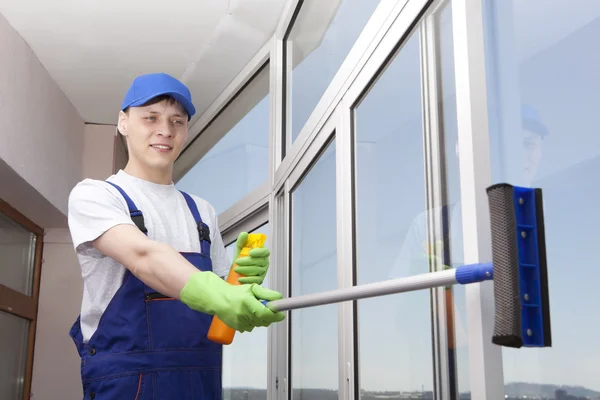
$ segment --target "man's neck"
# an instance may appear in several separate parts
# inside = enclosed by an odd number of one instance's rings
[[[146,167],[142,167],[138,165],[130,160],[127,164],[123,171],[130,175],[143,180],[151,182],[156,184],[169,185],[173,182],[172,179],[172,167],[166,170],[162,169],[150,169]]]

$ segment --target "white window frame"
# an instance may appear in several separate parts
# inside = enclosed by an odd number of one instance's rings
[[[290,110],[284,86],[290,73],[284,64],[283,53],[284,39],[298,10],[299,0],[289,0],[275,33],[245,68],[191,128],[190,141],[216,119],[227,116],[227,104],[241,92],[265,63],[269,61],[270,115],[269,158],[269,180],[218,216],[225,242],[231,241],[239,230],[246,230],[269,221],[271,225],[272,270],[269,285],[287,296],[289,288],[290,191],[316,159],[334,131],[336,141],[336,178],[338,287],[348,287],[354,284],[353,272],[355,264],[355,175],[353,169],[354,150],[352,127],[352,108],[402,39],[426,11],[440,5],[439,0],[382,0],[350,52],[294,142],[282,153],[284,113]],[[466,264],[492,259],[486,189],[491,183],[483,33],[482,0],[452,0],[455,74],[460,161],[460,172],[464,254]],[[494,313],[491,282],[467,285],[466,290],[471,397],[479,399],[490,400],[504,397],[501,348],[491,343]],[[424,41],[422,63],[426,79],[423,83],[424,109],[424,126],[427,143],[426,148],[428,208],[440,203],[439,153],[443,150],[436,147],[439,131],[436,121],[435,73],[432,49],[433,28],[425,23],[420,29]],[[355,318],[354,301],[339,304],[339,399],[358,399],[355,354]],[[289,399],[289,327],[288,322],[269,327],[269,366],[268,399]],[[436,389],[442,399],[450,398],[444,358],[438,356],[435,363]],[[198,147],[191,156],[198,157],[198,151],[205,155],[221,138],[208,135],[197,139]],[[436,353],[442,353],[447,344],[440,333],[445,327],[444,318],[434,321],[438,334],[434,334]],[[176,166],[177,175],[181,177],[186,156],[185,152]],[[435,305],[440,309],[444,303],[434,295]],[[431,220],[429,225],[435,231],[440,222]]]

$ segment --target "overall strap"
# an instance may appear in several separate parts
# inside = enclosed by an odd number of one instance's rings
[[[201,252],[205,254],[210,254],[210,246],[211,242],[210,235],[210,230],[207,224],[203,222],[198,209],[196,203],[189,194],[182,191],[180,191],[184,197],[189,208],[197,224],[201,248]]]
[[[139,229],[145,234],[148,232],[145,226],[142,212],[137,207],[133,201],[126,193],[122,188],[114,183],[109,181],[104,181],[115,187],[121,194],[125,200],[127,204],[129,210],[130,216],[132,220]]]

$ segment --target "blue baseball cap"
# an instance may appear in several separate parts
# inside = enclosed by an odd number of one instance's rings
[[[165,73],[153,73],[139,76],[132,83],[126,94],[121,107],[122,111],[129,107],[142,106],[152,99],[162,95],[167,95],[172,97],[182,104],[188,115],[188,121],[195,113],[195,108],[192,102],[190,90],[184,84],[175,78]]]
[[[522,126],[526,129],[533,133],[537,134],[543,138],[549,135],[549,131],[547,126],[543,122],[541,118],[537,109],[528,104],[522,104],[521,108]]]

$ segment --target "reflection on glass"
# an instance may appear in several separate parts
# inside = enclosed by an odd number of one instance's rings
[[[226,210],[255,189],[266,182],[268,178],[268,162],[269,158],[268,147],[270,126],[269,95],[267,94],[258,101],[233,128],[229,130],[215,146],[177,182],[177,187],[182,190],[198,196],[210,202],[218,214]],[[260,74],[268,74],[269,68],[265,67]],[[231,118],[226,112],[222,118]]]
[[[357,176],[357,247],[358,259],[357,284],[363,284],[429,272],[429,265],[425,251],[426,243],[420,236],[426,201],[425,197],[420,59],[420,37],[418,29],[406,42],[355,111],[356,126]],[[394,398],[431,398],[433,387],[430,291],[418,291],[358,301],[359,343],[359,376],[361,393],[371,399],[384,394],[380,392],[393,392]]]
[[[223,400],[259,400],[267,398],[267,382],[268,376],[267,365],[268,361],[267,352],[267,329],[258,327],[251,332],[236,332],[233,342],[229,345],[223,346],[223,370],[222,374],[223,394]],[[267,235],[267,247],[270,240],[270,227],[268,223],[249,233],[262,233]],[[235,255],[235,242],[225,247],[231,261]],[[262,285],[269,288],[269,269]]]
[[[490,121],[489,125],[493,183],[506,182],[517,185],[543,188],[551,318],[553,343],[551,348],[519,350],[503,349],[505,392],[508,399],[584,399],[600,397],[600,380],[597,373],[600,348],[597,343],[600,320],[597,316],[597,284],[600,280],[600,270],[597,266],[598,229],[600,222],[598,209],[600,165],[600,137],[597,118],[600,105],[600,53],[595,50],[600,31],[600,2],[593,0],[518,1],[514,0],[489,0],[484,2],[486,59]]]
[[[381,0],[329,0],[325,1],[304,1],[288,37],[286,49],[287,64],[294,68],[290,75],[290,82],[288,86],[290,91],[289,100],[291,109],[289,113],[290,123],[287,127],[290,131],[289,137],[294,141],[298,135],[329,85],[376,8]]]
[[[26,369],[27,346],[29,333],[29,321],[4,312],[0,311],[0,393],[0,398],[5,399],[22,399],[24,395],[24,384]]]
[[[32,295],[33,278],[33,274],[35,267],[35,258],[36,236],[0,212],[0,258],[1,262],[0,275],[0,284],[30,296]]]
[[[295,296],[335,289],[337,284],[336,201],[335,189],[336,183],[335,142],[332,142],[292,194],[292,280],[291,295]],[[338,305],[328,305],[291,311],[291,379],[293,399],[319,399],[338,392]]]

